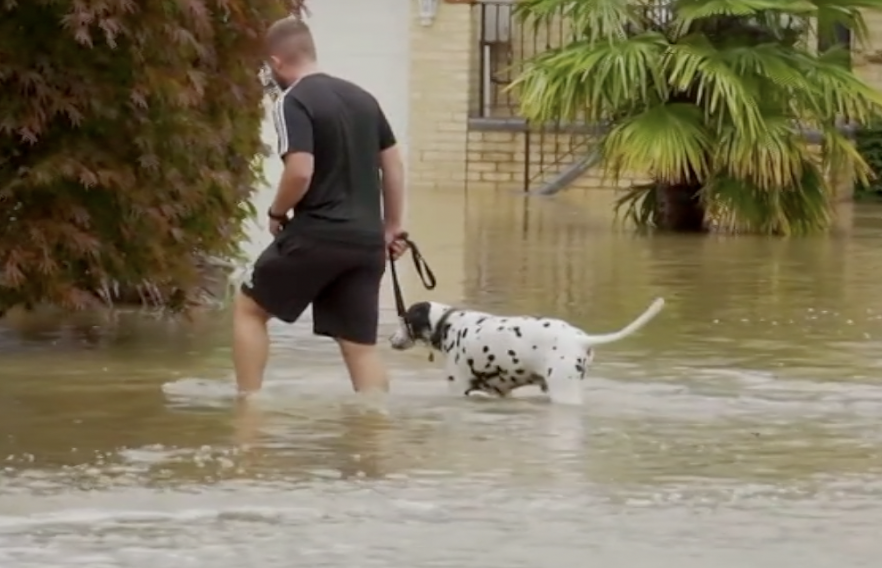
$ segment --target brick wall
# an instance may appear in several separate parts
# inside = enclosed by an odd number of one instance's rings
[[[472,129],[468,134],[468,147],[466,171],[467,189],[488,190],[525,190],[525,178],[528,190],[536,189],[546,180],[558,173],[586,151],[585,139],[580,135],[533,132],[485,131]],[[624,175],[618,182],[607,175],[599,168],[591,168],[570,186],[568,190],[626,187],[643,180],[640,175]]]
[[[864,16],[870,35],[869,46],[854,45],[853,65],[857,74],[868,83],[878,89],[882,89],[882,12],[870,11],[865,11]]]
[[[869,34],[869,40],[868,45],[861,45],[854,43],[852,47],[852,64],[855,72],[859,77],[878,90],[882,90],[882,12],[865,10],[864,16]],[[841,171],[831,173],[831,178],[838,201],[851,201],[854,194],[854,181],[849,165],[844,165]]]
[[[465,180],[466,142],[468,125],[469,83],[474,47],[472,41],[473,27],[470,6],[441,3],[435,20],[429,27],[420,24],[416,8],[416,2],[412,2],[410,90],[409,150],[408,161],[409,188],[417,190],[446,188],[461,189]]]

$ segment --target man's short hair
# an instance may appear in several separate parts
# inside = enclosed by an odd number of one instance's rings
[[[298,18],[288,16],[273,23],[269,28],[266,34],[266,44],[268,53],[283,59],[297,59],[316,60],[316,49],[313,37],[307,24]]]

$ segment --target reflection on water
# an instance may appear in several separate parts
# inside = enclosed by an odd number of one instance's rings
[[[583,409],[553,407],[534,391],[508,401],[464,400],[448,396],[439,370],[419,352],[387,353],[396,381],[385,414],[367,410],[353,397],[332,343],[309,335],[310,324],[276,328],[267,391],[248,406],[235,402],[230,374],[227,314],[204,314],[190,322],[167,322],[123,313],[113,327],[93,314],[61,327],[51,314],[12,319],[0,333],[0,565],[19,568],[81,566],[248,566],[517,568],[593,562],[628,568],[780,567],[783,562],[810,568],[875,566],[882,551],[875,529],[882,521],[882,356],[882,301],[876,291],[882,278],[880,210],[862,206],[851,228],[835,238],[776,241],[757,238],[639,237],[611,226],[609,193],[526,200],[515,194],[463,194],[455,190],[413,196],[412,230],[441,281],[437,292],[424,293],[408,269],[407,299],[429,298],[501,313],[526,313],[562,317],[593,332],[619,328],[658,294],[669,301],[664,313],[637,336],[599,350]],[[390,293],[384,297],[383,334],[395,327]]]

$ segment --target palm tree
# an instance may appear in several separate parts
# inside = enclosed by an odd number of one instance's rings
[[[519,92],[523,115],[534,121],[581,121],[609,126],[597,140],[603,166],[614,178],[625,172],[647,172],[652,183],[633,187],[618,203],[617,209],[640,226],[680,231],[720,230],[783,235],[827,230],[832,220],[830,175],[848,165],[859,181],[867,180],[870,170],[840,126],[845,122],[862,124],[882,115],[882,95],[853,74],[848,65],[849,48],[837,44],[820,52],[810,46],[807,38],[833,38],[836,26],[848,28],[856,41],[866,42],[868,32],[860,9],[882,9],[882,0],[669,0],[660,6],[658,0],[521,0],[517,10],[524,23],[542,25],[562,17],[568,22],[573,37],[560,48],[547,51],[528,60],[512,87]],[[820,153],[805,137],[807,130],[821,133]]]

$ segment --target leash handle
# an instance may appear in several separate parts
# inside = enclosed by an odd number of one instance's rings
[[[414,241],[410,239],[407,232],[401,234],[398,239],[403,241],[408,245],[414,264],[415,269],[423,285],[426,290],[433,290],[437,285],[437,281],[434,273],[430,267]]]
[[[417,246],[406,231],[396,237],[396,240],[402,240],[408,245],[414,264],[415,269],[423,285],[426,290],[433,290],[437,285],[437,281],[434,273]],[[406,313],[407,307],[404,300],[398,275],[396,265],[396,260],[392,259],[390,254],[390,267],[393,283],[393,288],[398,316],[402,319]]]

